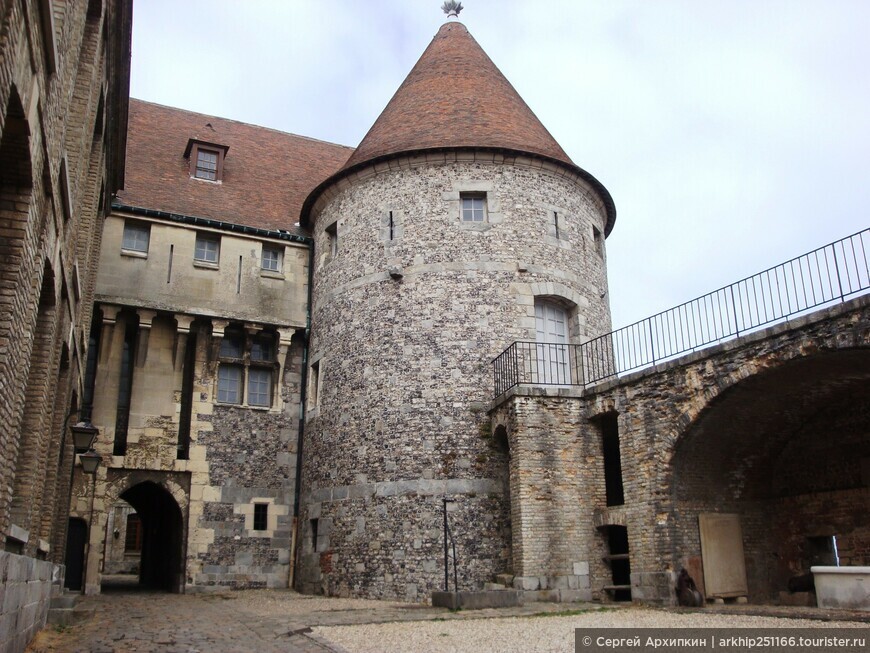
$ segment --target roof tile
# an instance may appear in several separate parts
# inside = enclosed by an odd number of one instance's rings
[[[340,168],[352,152],[351,148],[235,121],[131,99],[130,105],[125,188],[117,193],[117,200],[124,204],[260,228],[294,231],[303,202],[312,189]],[[224,163],[222,183],[214,183],[191,178],[189,172],[189,160],[183,157],[190,138],[230,147]]]

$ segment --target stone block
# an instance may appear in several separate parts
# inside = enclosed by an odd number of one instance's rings
[[[560,602],[588,602],[592,600],[592,593],[590,589],[580,589],[576,590],[572,589],[560,590]]]
[[[452,610],[462,609],[467,610],[522,606],[522,592],[515,590],[497,590],[493,591],[471,591],[451,592],[437,591],[432,593],[432,607],[445,607]]]
[[[526,591],[523,594],[524,600],[528,602],[560,602],[561,598],[560,594],[560,590],[554,590],[544,589],[546,590]]]
[[[573,575],[578,576],[587,576],[589,573],[589,566],[588,562],[583,561],[581,562],[574,562],[572,566],[573,568]]]
[[[538,577],[532,576],[515,576],[513,580],[513,587],[516,589],[526,591],[531,591],[538,590],[540,585]]]

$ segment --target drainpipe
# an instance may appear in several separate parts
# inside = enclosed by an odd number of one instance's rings
[[[305,426],[305,419],[307,400],[308,362],[310,347],[311,318],[313,290],[313,271],[315,259],[314,239],[309,239],[308,285],[306,315],[306,326],[303,343],[303,349],[298,433],[296,470],[294,500],[291,560],[288,586],[292,589],[295,588],[295,569],[297,561],[297,551],[299,544],[300,527],[299,522],[301,483],[303,445]]]

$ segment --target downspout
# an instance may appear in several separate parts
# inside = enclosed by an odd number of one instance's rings
[[[313,272],[315,257],[314,239],[306,240],[309,244],[308,285],[306,315],[306,327],[303,342],[302,369],[301,380],[298,435],[293,517],[291,561],[288,586],[295,590],[295,573],[297,561],[297,551],[300,531],[299,522],[303,446],[307,400],[308,366],[313,290]]]

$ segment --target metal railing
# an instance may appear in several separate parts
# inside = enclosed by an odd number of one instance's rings
[[[515,342],[493,361],[496,398],[518,384],[549,385],[586,385],[651,365],[826,305],[841,302],[870,288],[870,270],[866,252],[870,234],[868,228],[690,301],[579,345]]]

